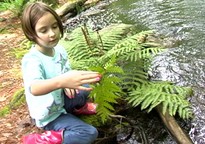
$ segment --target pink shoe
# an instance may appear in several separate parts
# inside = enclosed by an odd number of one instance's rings
[[[79,109],[75,109],[74,112],[74,114],[79,115],[93,115],[97,113],[96,108],[97,108],[97,104],[91,102],[87,102],[84,106]]]
[[[41,134],[37,134],[37,133],[27,135],[22,137],[22,143],[25,144],[61,144],[63,139],[62,137],[63,135],[63,131],[54,131],[50,130],[52,131],[47,131]]]

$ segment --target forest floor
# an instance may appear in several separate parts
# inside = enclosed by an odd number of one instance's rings
[[[22,60],[16,58],[14,53],[14,49],[18,49],[20,47],[21,43],[25,38],[21,28],[20,19],[12,16],[12,14],[8,11],[4,12],[0,12],[0,51],[1,49],[0,56],[0,109],[9,104],[13,96],[16,91],[23,87],[21,72],[20,65]],[[21,144],[21,136],[31,133],[37,132],[41,131],[31,124],[28,112],[27,106],[24,102],[23,104],[11,110],[11,112],[5,116],[0,118],[0,144]]]
[[[26,39],[21,28],[20,18],[14,17],[10,11],[6,11],[4,12],[0,12],[0,51],[1,49],[0,56],[0,110],[6,106],[9,105],[16,91],[23,87],[23,84],[21,72],[21,59],[16,58],[14,50],[20,48],[22,41]],[[0,118],[0,144],[22,144],[21,140],[22,136],[33,133],[41,133],[42,131],[33,125],[30,120],[28,109],[26,103],[22,103],[21,105],[12,109],[9,114]],[[59,0],[59,5],[63,5],[66,1]],[[88,0],[87,2],[89,3],[96,0]]]

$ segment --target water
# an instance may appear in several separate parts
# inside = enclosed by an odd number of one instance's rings
[[[177,85],[193,87],[194,95],[190,98],[195,116],[195,118],[189,122],[189,127],[191,127],[188,131],[190,137],[195,144],[201,144],[205,143],[205,71],[205,53],[203,52],[205,44],[205,0],[199,0],[195,1],[191,0],[148,0],[107,0],[102,4],[106,5],[106,10],[102,10],[101,7],[94,7],[80,16],[84,21],[88,23],[95,29],[101,28],[111,23],[121,23],[133,24],[142,30],[152,29],[165,36],[169,50],[159,55],[153,61],[151,74],[153,79],[162,80],[168,80],[177,84]],[[146,120],[149,122],[144,125],[147,128],[145,132],[150,140],[151,140],[154,134],[150,134],[154,128],[149,127],[150,123],[155,125],[157,129],[161,129],[159,121],[160,120],[154,117]],[[168,135],[166,139],[153,141],[154,144],[158,143],[173,144],[175,143]],[[92,15],[85,15],[91,11],[101,10],[100,14],[91,16]],[[128,143],[137,143],[133,137]],[[141,122],[141,123],[143,127],[143,122]],[[163,130],[161,134],[164,134]]]
[[[169,51],[157,57],[156,58],[153,63],[153,76],[155,79],[172,81],[179,85],[185,86],[189,86],[193,87],[195,95],[191,99],[191,101],[195,115],[195,118],[191,122],[191,128],[189,134],[192,139],[194,143],[199,144],[205,143],[205,89],[204,91],[205,83],[205,72],[204,74],[205,66],[205,54],[203,51],[205,44],[205,26],[204,28],[205,20],[205,1],[201,0],[194,1],[192,0],[174,0],[176,1],[168,0],[127,0],[126,2],[123,0],[118,0],[111,5],[112,9],[109,10],[119,16],[118,18],[122,20],[122,22],[127,23],[131,23],[137,25],[142,25],[149,29],[153,29],[160,33],[164,35],[172,42],[171,47]]]

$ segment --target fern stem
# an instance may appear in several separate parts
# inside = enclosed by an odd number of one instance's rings
[[[81,29],[85,38],[86,42],[90,49],[91,51],[91,43],[89,37],[88,39],[88,34],[89,34],[85,25],[84,24],[84,28],[81,27]]]
[[[103,55],[105,53],[103,51],[104,47],[102,39],[99,33],[99,31],[95,31],[97,32],[97,35],[100,41],[101,46],[100,51],[100,55]]]

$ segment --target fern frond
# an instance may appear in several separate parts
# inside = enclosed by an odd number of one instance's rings
[[[120,67],[116,66],[115,67],[116,59],[113,57],[104,64],[103,63],[103,67],[97,66],[99,67],[91,67],[93,68],[90,70],[94,70],[99,72],[103,75],[101,79],[98,84],[94,85],[93,86],[93,92],[92,90],[89,96],[93,98],[95,103],[99,104],[98,105],[97,112],[98,110],[98,116],[101,118],[102,122],[103,123],[104,123],[108,120],[110,115],[112,115],[115,111],[113,104],[115,104],[117,103],[117,99],[120,98],[121,94],[123,93],[122,90],[119,85],[123,81],[117,76],[125,74],[124,73],[123,71]]]
[[[168,106],[170,102],[166,101],[163,101],[162,105],[163,105],[162,109],[162,113],[165,114],[168,108]]]
[[[145,95],[145,97],[146,97],[144,101],[142,102],[141,107],[142,110],[148,108],[149,105],[152,105],[150,104],[154,101],[152,100],[156,97],[151,97],[148,95],[153,94],[151,92],[147,92]]]
[[[129,66],[135,67],[131,69],[130,69],[126,67],[124,67],[125,70],[124,71],[125,73],[122,78],[123,80],[122,87],[123,89],[127,89],[128,91],[135,90],[135,88],[140,87],[143,85],[141,84],[146,84],[148,81],[148,75],[141,67],[140,63],[135,63],[137,64],[132,63],[134,64],[129,64]]]
[[[143,94],[139,91],[132,91],[128,93],[130,97],[128,97],[125,99],[129,101],[129,103],[131,103],[134,107],[138,105],[136,105],[138,99],[143,96],[140,94]]]
[[[70,57],[76,60],[89,59],[87,58],[94,57],[98,57],[98,58],[103,55],[109,50],[120,40],[124,37],[126,37],[126,35],[128,32],[127,28],[128,29],[129,29],[134,26],[130,25],[120,24],[115,26],[117,27],[111,31],[110,31],[109,27],[106,28],[99,31],[99,33],[97,33],[93,31],[89,28],[86,28],[86,34],[84,30],[85,28],[81,27],[77,28],[74,30],[69,34],[67,34],[67,37],[62,40],[61,43],[65,47],[68,52],[69,56]],[[100,40],[99,38],[100,36]]]
[[[116,89],[113,90],[112,88],[108,88],[108,85],[100,85],[96,86],[92,92],[91,92],[89,96],[93,98],[94,98],[94,102],[98,104],[97,110],[98,114],[97,112],[98,115],[101,119],[102,123],[105,123],[109,117],[110,114],[113,114],[114,110],[114,107],[111,105],[114,103],[116,103],[116,99],[120,97],[114,93],[118,92],[116,90]]]
[[[118,43],[109,51],[108,52],[106,55],[106,56],[111,57],[109,56],[116,55],[118,57],[120,57],[126,54],[127,53],[135,52],[136,51],[141,49],[142,48],[141,45],[140,46],[134,38],[134,36],[131,37],[127,38],[123,40],[119,43]]]
[[[187,88],[176,86],[174,84],[167,82],[150,82],[148,77],[147,68],[149,67],[151,58],[155,55],[165,50],[163,46],[150,40],[148,36],[152,35],[154,31],[143,31],[138,33],[134,32],[130,33],[131,25],[117,24],[118,25],[108,27],[97,32],[93,32],[91,29],[83,27],[75,29],[63,43],[75,68],[97,71],[103,75],[100,81],[92,86],[94,90],[89,94],[98,104],[98,115],[104,124],[109,119],[109,115],[115,112],[113,105],[116,104],[118,98],[122,95],[124,96],[122,89],[126,91],[128,95],[126,99],[133,107],[141,105],[141,109],[148,109],[148,113],[155,107],[160,104],[162,104],[163,113],[168,112],[173,116],[178,113],[181,117],[186,118],[191,117],[191,112],[189,103],[186,99],[186,95],[191,95],[191,90]]]
[[[167,111],[168,111],[170,115],[174,116],[178,111],[179,116],[183,118],[188,118],[192,116],[190,110],[191,112],[190,103],[186,100],[185,93],[186,89],[185,87],[183,92],[182,90],[184,89],[181,87],[175,86],[170,83],[169,89],[167,88],[168,83],[166,82],[152,82],[148,83],[136,88],[136,90],[130,93],[128,98],[127,99],[129,103],[133,106],[136,106],[141,105],[141,109],[148,109],[148,113],[149,112],[158,105],[161,104],[162,104],[162,111],[164,115]],[[167,93],[169,92],[173,92],[172,90],[170,91],[170,88],[174,89],[174,91],[176,93]],[[149,89],[149,91],[148,92],[145,90]],[[166,87],[166,89],[163,88]]]
[[[99,36],[100,34],[103,43],[104,49],[107,51],[114,47],[114,45],[120,41],[121,40],[125,38],[130,33],[130,29],[134,28],[133,27],[133,25],[121,24],[113,24],[99,31]],[[113,28],[114,26],[114,30]]]

